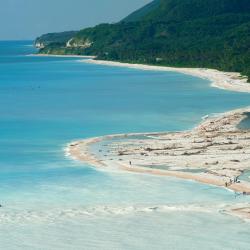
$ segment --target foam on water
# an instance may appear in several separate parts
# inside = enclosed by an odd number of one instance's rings
[[[249,245],[249,224],[245,224],[238,220],[230,217],[219,214],[188,212],[179,212],[161,213],[137,213],[122,215],[110,215],[88,216],[69,217],[63,220],[59,219],[57,221],[51,220],[45,222],[33,222],[21,221],[18,223],[5,223],[1,224],[2,232],[0,235],[1,246],[5,249],[70,249],[74,250],[87,249],[140,249],[203,249],[216,250],[225,249],[229,250],[242,249],[248,249]],[[39,215],[36,219],[42,218]]]
[[[228,206],[228,204],[217,204],[213,206],[212,205],[186,204],[172,205],[174,204],[167,204],[163,205],[159,204],[152,204],[151,206],[147,205],[147,206],[143,205],[117,206],[101,205],[93,207],[79,207],[64,209],[61,208],[42,211],[43,210],[26,210],[28,211],[12,210],[2,209],[0,216],[0,223],[22,223],[26,222],[39,223],[43,222],[44,223],[55,221],[75,218],[76,219],[83,218],[87,219],[92,217],[115,216],[121,216],[141,214],[155,213],[166,213],[170,214],[174,212],[182,212],[189,213],[187,212],[208,213],[214,214],[217,213],[223,213]],[[246,206],[248,204],[241,204]]]

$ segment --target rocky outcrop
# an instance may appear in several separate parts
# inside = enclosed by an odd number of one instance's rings
[[[66,47],[69,48],[81,48],[85,49],[91,47],[93,44],[93,42],[88,39],[83,40],[79,40],[79,41],[73,38],[71,39],[66,43]]]
[[[35,46],[37,49],[41,49],[45,48],[45,44],[41,42],[35,42]]]

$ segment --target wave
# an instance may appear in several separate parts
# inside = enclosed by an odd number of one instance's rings
[[[31,221],[35,222],[52,222],[61,219],[70,219],[82,217],[82,218],[87,217],[110,216],[121,216],[142,214],[155,213],[187,212],[198,213],[206,213],[223,212],[229,204],[223,204],[211,206],[191,204],[185,204],[181,205],[162,205],[140,206],[101,206],[85,207],[62,209],[53,209],[41,211],[35,210],[29,210],[17,211],[13,210],[7,211],[4,208],[0,214],[0,223],[15,222],[27,222]]]

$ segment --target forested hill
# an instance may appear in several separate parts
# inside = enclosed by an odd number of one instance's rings
[[[250,78],[250,0],[156,0],[136,11],[120,22],[116,24],[102,24],[92,28],[84,29],[74,34],[66,41],[63,39],[49,42],[45,39],[38,38],[38,42],[43,42],[45,46],[40,51],[40,53],[60,54],[97,55],[99,59],[139,63],[186,67],[199,67],[214,68],[226,71],[236,71],[248,76]]]
[[[141,19],[146,17],[148,15],[146,14],[152,13],[152,11],[156,9],[156,8],[160,6],[161,1],[159,0],[155,0],[151,2],[138,10],[137,10],[122,20],[122,22],[130,22],[141,21]]]

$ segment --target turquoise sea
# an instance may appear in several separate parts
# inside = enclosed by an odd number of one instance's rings
[[[239,196],[225,189],[172,178],[130,173],[101,171],[66,157],[64,151],[66,144],[77,139],[116,133],[137,132],[170,131],[190,129],[199,123],[204,115],[221,112],[250,105],[250,95],[211,88],[208,81],[178,73],[146,71],[89,64],[83,62],[76,58],[42,57],[26,56],[35,52],[30,41],[0,42],[0,204],[0,249],[9,250],[48,250],[86,250],[149,250],[157,249],[180,250],[190,249],[217,250],[250,250],[250,223],[223,213],[224,206],[228,204],[250,202],[250,198]]]

